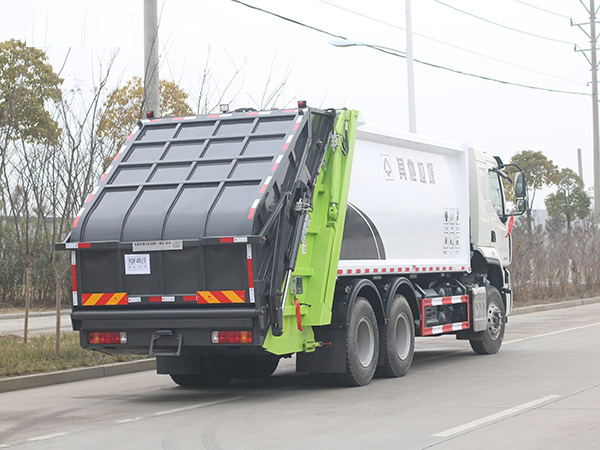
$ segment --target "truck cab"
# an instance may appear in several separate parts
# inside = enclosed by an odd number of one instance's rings
[[[509,286],[509,272],[504,268],[511,264],[512,254],[512,241],[511,232],[514,221],[513,216],[524,214],[525,194],[522,188],[524,176],[523,171],[515,165],[504,165],[499,157],[492,157],[480,151],[470,148],[469,153],[470,226],[471,236],[472,265],[474,269],[482,271],[482,264],[487,265],[488,279],[505,297],[507,315],[512,309]],[[503,179],[515,185],[516,211],[510,211],[504,191]],[[515,169],[514,181],[506,171],[507,166]]]

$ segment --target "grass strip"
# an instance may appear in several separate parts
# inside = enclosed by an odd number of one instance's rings
[[[55,335],[43,335],[30,337],[26,344],[21,337],[10,335],[0,337],[0,377],[7,377],[50,372],[81,367],[87,367],[145,358],[148,356],[130,355],[107,355],[99,352],[82,349],[79,345],[79,334],[75,332],[70,332],[61,334],[60,347],[60,356],[55,354]]]

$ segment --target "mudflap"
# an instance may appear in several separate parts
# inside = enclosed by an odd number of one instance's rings
[[[346,343],[346,331],[343,327],[325,326],[323,327],[313,327],[315,340],[324,344],[313,352],[308,353],[306,352],[298,353],[296,357],[296,372],[321,373],[346,373],[346,357],[345,353]]]

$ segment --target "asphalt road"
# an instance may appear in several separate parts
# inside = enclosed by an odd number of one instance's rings
[[[288,449],[472,449],[600,449],[600,304],[596,304],[516,316],[510,319],[502,350],[494,356],[478,356],[471,352],[468,343],[445,337],[419,339],[414,363],[408,375],[401,379],[377,379],[363,388],[326,388],[315,386],[308,376],[294,373],[293,361],[283,361],[275,375],[263,382],[235,382],[226,388],[210,389],[178,388],[168,377],[145,372],[0,394],[0,448],[47,449],[263,449],[269,447]]]

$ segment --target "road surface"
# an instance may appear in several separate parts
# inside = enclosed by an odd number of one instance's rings
[[[401,379],[377,379],[363,388],[325,388],[314,385],[308,376],[294,373],[293,362],[285,359],[274,376],[265,381],[237,381],[225,388],[195,389],[177,387],[168,377],[146,372],[0,394],[0,448],[31,449],[262,449],[270,447],[285,449],[500,449],[600,449],[600,308],[598,304],[511,317],[503,348],[496,356],[476,356],[467,343],[448,336],[419,340],[414,363],[408,375]]]

